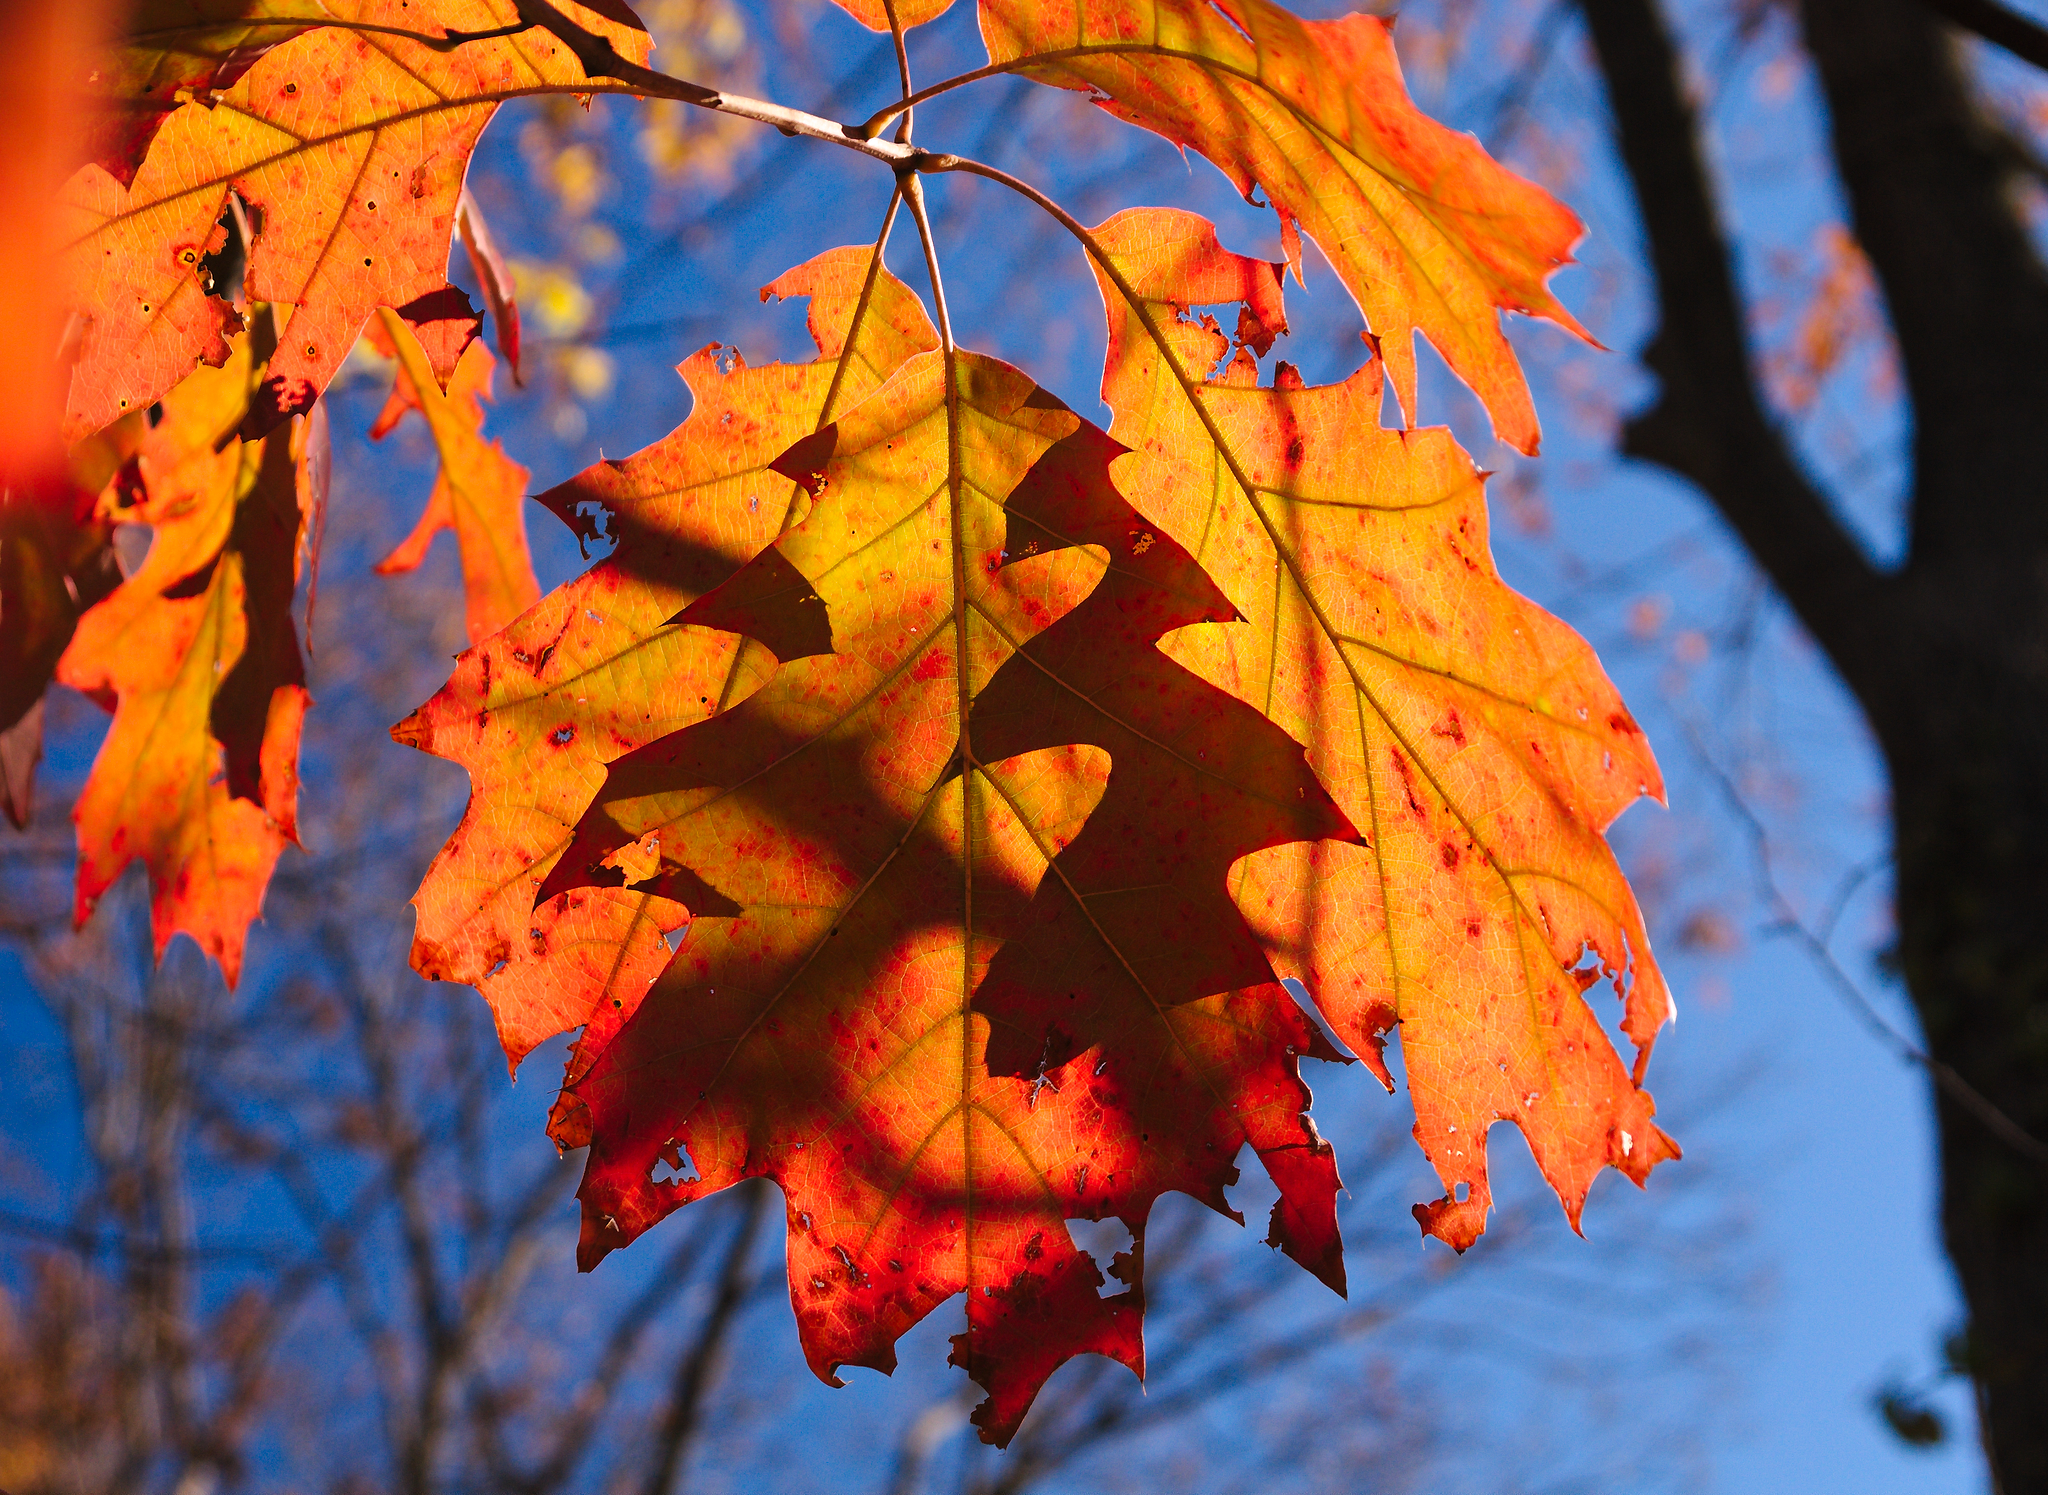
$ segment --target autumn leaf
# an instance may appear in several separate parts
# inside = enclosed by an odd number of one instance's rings
[[[164,122],[132,182],[125,186],[99,165],[84,166],[65,188],[73,223],[64,262],[72,304],[86,318],[65,421],[68,434],[83,434],[153,400],[199,364],[220,365],[236,323],[231,306],[209,293],[202,260],[225,240],[220,221],[232,190],[255,211],[245,284],[250,297],[294,308],[244,434],[259,435],[264,421],[307,409],[341,363],[370,313],[380,307],[406,308],[443,289],[457,205],[470,152],[500,101],[587,82],[568,47],[545,29],[477,40],[446,51],[390,34],[332,26],[315,29],[269,51],[217,101],[187,103]],[[437,0],[427,15],[406,0],[333,0],[336,21],[440,35],[441,29],[486,30],[514,20],[504,0]],[[645,32],[565,1],[564,13],[638,63],[648,56]],[[453,355],[436,362],[443,383],[454,370]]]
[[[1538,421],[1517,361],[1499,327],[1497,308],[1543,316],[1588,337],[1545,284],[1583,233],[1578,218],[1543,190],[1495,163],[1473,137],[1446,128],[1415,109],[1402,80],[1389,18],[1357,13],[1332,21],[1304,21],[1266,0],[981,0],[981,25],[993,65],[1088,95],[1106,111],[1208,156],[1251,202],[1262,187],[1279,215],[1286,255],[1300,275],[1299,227],[1318,244],[1362,309],[1408,421],[1417,420],[1414,332],[1422,332],[1489,409],[1499,438],[1529,455],[1538,449]]]
[[[259,914],[264,887],[285,844],[296,841],[297,758],[301,723],[309,702],[291,612],[301,525],[299,431],[283,428],[259,443],[235,437],[259,382],[271,322],[264,308],[221,369],[200,369],[163,398],[161,422],[144,438],[136,459],[143,489],[113,520],[152,525],[150,549],[138,570],[82,617],[57,669],[60,681],[112,703],[115,718],[73,812],[78,829],[77,919],[82,924],[106,890],[137,857],[149,868],[156,953],[182,930],[219,961],[230,986],[238,980],[247,925]]]
[[[1223,1209],[1239,1148],[1253,1145],[1283,1190],[1274,1239],[1338,1285],[1334,1159],[1307,1122],[1296,1054],[1334,1055],[1276,980],[1229,903],[1224,875],[1239,856],[1292,840],[1353,833],[1285,734],[1159,654],[1161,633],[1234,614],[1178,545],[1140,520],[1107,479],[1113,445],[1013,368],[972,354],[915,355],[870,397],[774,463],[814,497],[806,516],[729,580],[676,615],[686,638],[738,632],[768,650],[777,667],[747,698],[617,759],[538,898],[615,885],[672,896],[695,916],[674,961],[610,1043],[570,1083],[589,1142],[580,1261],[588,1267],[688,1200],[754,1175],[774,1178],[787,1197],[792,1298],[808,1360],[823,1379],[847,1363],[892,1369],[895,1339],[947,1298],[967,1294],[953,1355],[990,1393],[974,1419],[989,1442],[1007,1443],[1046,1376],[1071,1355],[1094,1350],[1142,1370],[1142,1236],[1152,1201],[1176,1189]],[[1114,1268],[1129,1290],[1112,1298],[1062,1222],[1115,1215],[1141,1244]],[[1077,1046],[1038,1024],[1029,1060],[997,1071],[998,1025],[1053,1012],[1101,1039]],[[687,1153],[695,1179],[657,1181]]]
[[[521,359],[521,327],[512,269],[495,242],[481,208],[466,186],[458,201],[456,226],[491,316],[500,352],[507,362],[515,386],[524,386]]]
[[[1093,231],[1110,328],[1103,396],[1115,414],[1111,434],[1134,450],[1115,470],[1137,510],[1184,543],[1246,618],[1243,626],[1177,633],[1167,652],[1308,744],[1310,761],[1367,842],[1295,844],[1250,857],[1233,892],[1282,971],[1304,981],[1337,1032],[1392,1086],[1378,1050],[1395,1025],[1417,1114],[1416,1135],[1448,1189],[1444,1201],[1416,1208],[1426,1230],[1462,1250],[1482,1232],[1489,1203],[1484,1137],[1496,1120],[1517,1124],[1575,1226],[1594,1175],[1611,1165],[1641,1184],[1654,1164],[1677,1154],[1639,1083],[1653,1037],[1673,1011],[1632,894],[1601,833],[1623,808],[1663,786],[1643,735],[1583,640],[1499,580],[1488,547],[1482,476],[1444,429],[1383,430],[1377,362],[1340,384],[1307,388],[1286,364],[1260,388],[1256,360],[1285,328],[1281,267],[1222,251],[1205,219],[1157,209],[1124,212]],[[1601,976],[1625,997],[1624,1029],[1639,1049],[1633,1080],[1579,992]],[[1234,347],[1201,306],[1241,307]]]
[[[263,53],[310,28],[330,22],[334,15],[317,0],[145,0],[126,9],[124,34],[98,58],[86,88],[89,106],[97,117],[90,146],[92,158],[120,182],[130,182],[159,126],[181,103],[180,95],[201,96],[230,87]]]
[[[889,33],[891,29],[891,11],[897,25],[906,30],[936,19],[950,9],[954,0],[833,0],[839,7],[873,32]]]
[[[469,341],[445,394],[438,387],[421,342],[397,313],[385,308],[373,324],[373,340],[397,362],[394,388],[370,435],[381,439],[410,411],[419,411],[432,433],[442,464],[426,508],[412,532],[375,569],[382,575],[416,570],[438,532],[452,528],[459,543],[465,588],[465,622],[472,644],[493,635],[537,600],[540,594],[527,543],[524,509],[528,472],[483,435],[484,399],[489,397],[494,360],[482,341]]]
[[[462,764],[471,773],[472,797],[464,819],[421,883],[412,963],[424,976],[476,984],[490,1003],[512,1064],[543,1040],[583,1025],[593,1047],[629,1013],[671,956],[663,937],[686,924],[688,913],[672,900],[621,889],[585,889],[534,907],[534,895],[603,780],[603,761],[656,739],[753,689],[766,657],[725,635],[687,635],[667,620],[727,578],[785,527],[804,491],[768,467],[784,449],[878,386],[905,358],[938,345],[918,300],[865,248],[837,248],[782,276],[762,294],[808,298],[816,362],[748,368],[735,351],[712,344],[679,367],[695,399],[691,416],[665,440],[624,461],[604,461],[539,498],[589,541],[606,535],[617,543],[611,556],[463,654],[449,685],[393,732],[398,739]]]
[[[34,769],[41,756],[41,699],[82,613],[110,593],[121,580],[108,521],[98,513],[99,498],[132,456],[146,429],[140,412],[72,448],[60,474],[44,474],[0,486],[0,805],[17,828],[25,828],[30,814]]]

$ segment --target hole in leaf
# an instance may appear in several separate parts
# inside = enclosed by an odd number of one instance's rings
[[[215,226],[223,232],[222,248],[198,261],[209,293],[230,301],[241,299],[248,246],[243,237],[243,223],[254,223],[250,210],[232,193]]]
[[[1466,1202],[1469,1196],[1470,1188],[1469,1182],[1459,1181],[1452,1190],[1452,1198],[1459,1203]]]
[[[123,576],[133,575],[140,567],[148,551],[153,533],[153,527],[133,524],[121,524],[115,530],[111,541]]]
[[[1266,1220],[1279,1199],[1279,1190],[1253,1145],[1248,1140],[1239,1149],[1233,1161],[1237,1172],[1236,1178],[1224,1185],[1224,1201],[1238,1214],[1240,1224]],[[1173,1207],[1179,1207],[1182,1201],[1176,1200]]]
[[[1075,1218],[1066,1221],[1070,1236],[1078,1250],[1093,1259],[1102,1273],[1104,1281],[1097,1294],[1104,1298],[1125,1291],[1126,1284],[1112,1273],[1117,1256],[1131,1253],[1134,1242],[1133,1234],[1119,1217],[1097,1221]]]
[[[676,1186],[697,1182],[702,1176],[685,1146],[679,1142],[672,1140],[655,1160],[649,1171],[649,1181],[657,1185]]]
[[[580,500],[563,517],[576,535],[584,559],[602,559],[617,547],[618,536],[614,527],[614,513],[606,504],[597,500]]]
[[[1627,995],[1634,982],[1634,971],[1625,971],[1620,981],[1616,981],[1605,968],[1599,955],[1589,944],[1581,947],[1578,959],[1568,968],[1573,979],[1580,985],[1584,1000],[1625,1064],[1632,1062],[1636,1047],[1622,1027],[1627,1011]]]

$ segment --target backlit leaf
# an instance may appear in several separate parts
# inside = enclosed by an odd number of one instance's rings
[[[374,438],[387,434],[409,410],[419,412],[430,428],[442,463],[426,508],[411,534],[375,568],[381,575],[413,570],[422,562],[436,534],[454,530],[460,547],[466,599],[465,622],[472,644],[498,631],[540,597],[525,533],[525,500],[528,472],[483,435],[484,399],[489,397],[494,360],[481,340],[469,341],[444,394],[437,384],[419,339],[396,312],[384,308],[375,324],[375,341],[398,360],[394,389],[371,431]]]
[[[870,30],[887,34],[891,29],[891,8],[898,25],[906,29],[935,20],[951,7],[953,0],[833,0],[836,4]]]
[[[443,289],[457,205],[470,152],[500,101],[577,84],[585,79],[576,58],[545,29],[468,43],[448,52],[388,34],[322,27],[268,51],[217,103],[187,103],[165,122],[130,185],[89,164],[68,183],[64,200],[73,220],[65,264],[73,303],[87,319],[72,380],[66,431],[79,435],[149,403],[201,362],[219,366],[235,324],[232,308],[207,292],[201,262],[222,240],[218,227],[231,190],[249,203],[258,226],[249,253],[246,286],[251,297],[294,307],[248,427],[309,408],[377,307],[402,308]],[[437,0],[428,10],[403,0],[332,0],[338,19],[440,34],[441,28],[484,30],[514,19],[506,0]],[[648,56],[645,32],[565,1],[563,12],[638,63]]]
[[[619,884],[673,896],[695,916],[686,941],[634,1014],[572,1084],[571,1140],[589,1139],[582,1260],[588,1266],[688,1200],[753,1175],[773,1177],[787,1196],[792,1299],[811,1366],[829,1380],[844,1363],[891,1369],[896,1338],[947,1298],[967,1294],[953,1355],[990,1393],[974,1417],[988,1441],[1007,1442],[1047,1374],[1072,1355],[1094,1350],[1141,1369],[1142,1237],[1152,1202],[1176,1189],[1223,1209],[1238,1150],[1251,1144],[1283,1190],[1274,1239],[1338,1286],[1334,1159],[1307,1123],[1297,1053],[1333,1054],[1279,984],[1228,901],[1224,875],[1239,856],[1293,840],[1352,833],[1285,734],[1161,655],[1160,634],[1233,614],[1182,549],[1138,518],[1107,478],[1114,446],[1013,368],[969,354],[913,356],[879,391],[774,464],[814,495],[806,516],[729,580],[676,615],[686,632],[743,633],[774,655],[776,670],[745,700],[609,763],[603,788],[540,894]],[[1113,1215],[1141,1244],[1116,1270],[1130,1290],[1107,1300],[1062,1221]],[[656,1181],[687,1149],[696,1179]]]
[[[1298,226],[1314,238],[1363,310],[1409,423],[1417,421],[1414,332],[1421,331],[1487,406],[1500,438],[1524,453],[1536,452],[1539,425],[1518,364],[1498,325],[1498,308],[1543,316],[1586,335],[1545,286],[1583,232],[1579,219],[1547,193],[1492,161],[1474,138],[1448,129],[1416,110],[1403,85],[1388,18],[1356,13],[1334,21],[1305,21],[1264,0],[981,0],[981,24],[992,61],[1049,84],[1090,93],[1106,111],[1208,156],[1250,201],[1261,187],[1280,215],[1283,243],[1299,274]]]
[[[603,462],[539,498],[588,540],[605,534],[617,542],[613,555],[462,655],[450,684],[393,732],[396,737],[466,766],[473,794],[464,822],[435,861],[420,889],[413,966],[427,976],[476,984],[489,1000],[512,1063],[550,1036],[594,1021],[593,1042],[631,1011],[671,954],[662,936],[683,927],[688,914],[672,900],[620,889],[583,889],[534,907],[534,894],[603,780],[603,764],[751,691],[767,658],[724,634],[687,637],[667,619],[727,578],[785,527],[803,490],[767,465],[843,407],[867,395],[909,355],[936,347],[937,339],[915,298],[863,248],[836,249],[783,276],[762,293],[807,298],[817,362],[752,368],[714,343],[679,367],[696,400],[690,417],[669,437],[628,460]]]
[[[156,952],[177,932],[188,933],[237,982],[247,926],[259,914],[264,887],[286,842],[296,842],[297,747],[308,696],[291,613],[301,526],[299,433],[303,423],[252,443],[236,437],[261,377],[261,351],[251,346],[271,325],[265,309],[222,368],[199,370],[163,399],[162,421],[144,438],[136,460],[143,486],[135,504],[113,509],[115,521],[152,525],[151,547],[138,570],[82,617],[58,667],[58,679],[113,704],[114,720],[73,813],[78,827],[77,917],[81,923],[125,868],[139,857],[149,869]]]
[[[466,187],[458,201],[457,228],[490,313],[499,349],[507,363],[515,386],[524,385],[521,358],[521,327],[512,269],[494,240],[482,210]]]
[[[1594,1175],[1611,1165],[1641,1183],[1655,1163],[1677,1155],[1639,1082],[1653,1037],[1673,1011],[1633,897],[1601,833],[1627,804],[1663,789],[1646,741],[1583,639],[1501,582],[1489,556],[1482,477],[1444,429],[1383,430],[1376,363],[1342,384],[1306,388],[1284,363],[1264,389],[1254,360],[1285,327],[1281,267],[1222,251],[1208,223],[1187,213],[1136,209],[1093,231],[1115,275],[1097,271],[1110,316],[1103,396],[1116,414],[1111,433],[1135,450],[1115,470],[1139,511],[1185,544],[1247,619],[1243,626],[1175,634],[1167,651],[1294,734],[1368,844],[1293,844],[1249,859],[1234,893],[1283,972],[1302,978],[1337,1031],[1392,1086],[1377,1051],[1395,1024],[1417,1113],[1416,1134],[1449,1191],[1438,1204],[1416,1207],[1425,1229],[1462,1250],[1483,1230],[1488,1204],[1485,1132],[1498,1119],[1517,1124],[1575,1225]],[[1625,994],[1624,1030],[1639,1047],[1634,1081],[1579,992],[1598,975]],[[1236,357],[1230,340],[1192,308],[1241,305]]]
[[[91,144],[93,158],[120,182],[130,182],[163,120],[179,106],[181,91],[197,96],[229,87],[267,50],[332,19],[332,13],[317,0],[145,0],[125,10],[126,25],[116,44],[101,57],[88,82],[87,96],[98,119]]]

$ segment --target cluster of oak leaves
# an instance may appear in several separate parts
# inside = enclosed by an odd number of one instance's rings
[[[622,6],[475,0],[154,0],[93,77],[122,107],[65,189],[69,477],[8,498],[0,598],[7,789],[19,818],[50,675],[101,700],[114,720],[77,808],[79,918],[133,860],[147,864],[158,948],[182,930],[237,978],[246,930],[295,823],[299,728],[310,703],[292,609],[326,492],[323,390],[360,334],[397,356],[398,383],[378,429],[418,409],[444,462],[427,515],[389,565],[414,564],[441,527],[459,534],[473,647],[395,737],[468,768],[472,803],[419,890],[415,968],[484,993],[511,1059],[579,1027],[551,1134],[588,1151],[581,1258],[587,1266],[692,1198],[762,1174],[786,1194],[791,1298],[812,1367],[892,1366],[896,1338],[943,1300],[966,1294],[954,1359],[990,1392],[975,1421],[1001,1443],[1063,1360],[1093,1350],[1142,1370],[1142,1227],[1156,1197],[1179,1189],[1221,1210],[1247,1142],[1280,1187],[1270,1241],[1342,1292],[1335,1155],[1310,1121],[1297,1058],[1340,1055],[1279,980],[1300,979],[1331,1031],[1388,1083],[1382,1037],[1398,1024],[1420,1141],[1447,1188],[1421,1226],[1462,1251],[1485,1225],[1487,1128],[1515,1122],[1574,1220],[1603,1166],[1638,1180],[1675,1152],[1638,1082],[1670,1001],[1603,829],[1659,778],[1641,734],[1582,639],[1502,585],[1490,562],[1481,476],[1443,429],[1416,429],[1415,333],[1426,334],[1518,449],[1535,451],[1534,410],[1498,321],[1504,308],[1576,325],[1544,287],[1580,231],[1568,210],[1411,106],[1384,21],[1303,22],[1262,0],[979,0],[993,65],[1065,89],[1201,154],[1274,205],[1297,277],[1302,232],[1317,242],[1373,328],[1357,374],[1318,388],[1266,357],[1285,328],[1284,266],[1233,255],[1190,213],[1136,209],[1079,235],[1108,307],[1107,434],[1000,361],[943,348],[922,304],[865,245],[822,254],[763,291],[807,300],[816,361],[754,368],[715,344],[681,365],[695,408],[670,437],[537,497],[568,524],[617,543],[587,574],[540,598],[521,520],[526,474],[481,433],[492,359],[446,265],[459,229],[512,359],[517,315],[463,172],[498,103],[520,95],[632,90],[585,73],[565,37],[647,63],[648,40]],[[1134,1232],[1114,1295],[1062,1222],[1113,1215]],[[1604,976],[1625,1006],[1632,1075],[1581,994]],[[147,557],[124,579],[108,544],[116,525],[151,526]],[[1383,378],[1411,428],[1381,426]],[[875,0],[841,0],[865,24],[888,25]],[[238,299],[222,266],[246,250]]]

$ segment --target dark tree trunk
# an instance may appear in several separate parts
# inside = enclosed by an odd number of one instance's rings
[[[2048,422],[2048,281],[2010,194],[2009,151],[1972,106],[1948,30],[1914,0],[1803,0],[1804,29],[1827,103],[1833,151],[1855,230],[1884,291],[1911,401],[1914,471],[1909,559],[1895,575],[1878,575],[1854,547],[1766,414],[1746,348],[1743,312],[1675,52],[1653,0],[1582,0],[1658,285],[1662,324],[1643,357],[1663,383],[1657,402],[1627,427],[1624,449],[1697,482],[1741,535],[1867,710],[1891,768],[1901,961],[1935,1063],[1946,1240],[1971,1311],[1970,1352],[1995,1480],[2004,1495],[2048,1493],[2048,1158],[2036,1139],[2048,1134],[2048,480],[2039,433]]]
[[[2022,679],[1954,648],[1941,651],[1952,672],[1925,695],[1930,720],[1919,730],[1891,734],[1901,956],[1932,1054],[1966,1078],[2011,1120],[2037,1137],[2048,1130],[2048,916],[2048,785],[2048,697],[2038,676]],[[1969,1351],[2000,1489],[2008,1495],[2048,1491],[2048,1189],[2040,1163],[1989,1137],[1983,1122],[1938,1090],[1945,1238],[1970,1309]]]

